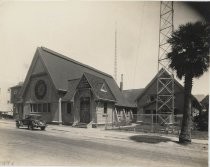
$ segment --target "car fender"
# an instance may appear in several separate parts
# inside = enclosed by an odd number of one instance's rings
[[[16,125],[23,126],[23,124],[21,120],[17,120],[16,123]]]

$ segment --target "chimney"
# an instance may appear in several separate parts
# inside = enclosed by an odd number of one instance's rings
[[[120,86],[120,90],[123,91],[123,74],[121,74],[121,79]]]

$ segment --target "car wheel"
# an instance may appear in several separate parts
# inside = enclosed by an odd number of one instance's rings
[[[16,122],[16,128],[19,128],[20,126],[20,122],[18,122],[20,121]]]
[[[45,130],[45,127],[41,127],[41,130]]]
[[[28,128],[29,130],[33,130],[34,129],[33,125],[29,125]]]

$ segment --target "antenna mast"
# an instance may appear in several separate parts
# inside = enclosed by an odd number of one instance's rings
[[[161,1],[160,4],[160,19],[159,36],[159,40],[158,61],[158,69],[157,86],[157,90],[156,111],[156,123],[159,122],[162,124],[169,124],[174,122],[174,78],[173,71],[169,69],[169,61],[167,58],[167,54],[171,51],[171,47],[169,43],[167,41],[171,36],[174,29],[173,21],[174,17],[173,1]]]
[[[115,52],[114,65],[114,78],[117,83],[117,24],[115,21]]]

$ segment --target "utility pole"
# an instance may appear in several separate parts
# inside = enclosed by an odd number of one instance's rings
[[[156,111],[156,123],[158,122],[165,125],[169,125],[169,124],[173,123],[174,115],[174,76],[173,71],[169,69],[169,62],[166,56],[171,51],[171,47],[169,43],[166,41],[171,37],[173,30],[174,32],[174,26],[173,24],[174,16],[173,1],[161,1],[160,4],[160,15],[159,36],[159,41],[158,62],[158,69],[157,86],[157,90]]]

